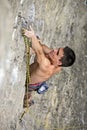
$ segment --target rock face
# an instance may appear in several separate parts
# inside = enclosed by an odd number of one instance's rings
[[[87,85],[86,87],[87,81],[87,63],[86,65],[87,59],[87,6],[85,0],[77,0],[79,1],[73,0],[41,0],[37,1],[33,0],[4,0],[6,1],[0,0],[0,36],[1,40],[0,45],[0,130],[68,130],[86,130],[87,128],[86,121],[87,123]],[[32,25],[37,35],[41,38],[43,43],[53,48],[57,48],[61,46],[63,47],[68,45],[75,51],[76,55],[76,60],[75,64],[71,67],[67,68],[63,68],[61,72],[53,77],[47,81],[50,87],[46,94],[40,95],[36,93],[33,93],[33,98],[35,103],[24,116],[22,122],[19,122],[19,118],[23,110],[23,99],[25,91],[25,86],[24,88],[25,82],[26,73],[25,56],[25,48],[23,38],[21,34],[21,28],[24,27],[28,28],[30,24]]]

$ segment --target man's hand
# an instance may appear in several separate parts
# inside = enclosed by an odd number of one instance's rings
[[[35,36],[36,38],[34,31],[32,27],[30,25],[30,31],[27,30],[23,28],[22,30],[22,34],[28,37],[29,38],[31,38]]]

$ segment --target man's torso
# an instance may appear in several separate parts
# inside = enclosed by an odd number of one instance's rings
[[[46,56],[45,59],[39,64],[36,59],[35,57],[35,62],[30,65],[30,68],[31,80],[30,84],[39,83],[40,83],[47,80],[53,75],[60,70],[56,71],[55,70],[53,64],[52,66],[48,58]]]

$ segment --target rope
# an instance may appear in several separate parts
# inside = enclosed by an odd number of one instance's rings
[[[27,101],[27,109],[29,107],[28,102],[28,86],[30,82],[30,66],[29,68],[30,60],[30,39],[28,39],[25,35],[24,37],[25,46],[26,52],[26,86],[24,87],[26,87]]]
[[[27,100],[27,106],[24,111],[21,115],[20,119],[18,120],[22,121],[22,119],[25,114],[25,112],[26,114],[29,109],[28,98],[28,88],[30,81],[30,65],[29,67],[30,63],[30,43],[31,43],[30,39],[23,35],[25,45],[26,55],[26,82],[25,86],[26,90],[25,89],[27,97],[26,102]]]

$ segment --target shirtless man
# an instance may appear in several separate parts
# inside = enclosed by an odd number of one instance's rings
[[[61,71],[62,67],[67,67],[72,65],[75,61],[75,54],[73,50],[71,48],[67,47],[62,48],[62,47],[58,49],[51,49],[45,45],[42,45],[39,40],[36,36],[34,32],[34,31],[30,25],[30,29],[29,31],[25,29],[23,29],[23,34],[29,38],[30,38],[32,42],[32,46],[31,46],[34,51],[36,55],[36,57],[34,63],[33,62],[30,66],[31,82],[30,80],[29,90],[32,91],[37,90],[38,87],[38,89],[42,86],[40,85],[45,83],[45,81],[46,81],[52,76],[57,73]]]

